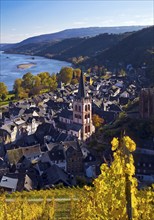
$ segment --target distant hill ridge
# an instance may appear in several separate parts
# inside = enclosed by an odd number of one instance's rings
[[[37,43],[53,41],[58,40],[70,38],[82,37],[86,37],[87,36],[92,37],[100,34],[107,33],[111,34],[109,33],[117,34],[126,32],[137,31],[147,27],[148,26],[119,26],[115,27],[94,27],[80,28],[68,29],[54,33],[49,34],[45,34],[38,36],[31,37],[24,40],[18,43],[17,44],[21,46],[21,45],[33,43]]]
[[[45,56],[45,57],[73,62],[74,64],[81,65],[87,68],[92,67],[96,65],[101,66],[105,66],[110,69],[118,67],[120,63],[121,67],[125,68],[127,64],[132,64],[135,68],[141,67],[144,63],[148,67],[146,71],[147,71],[147,75],[154,83],[154,65],[153,67],[154,59],[154,26],[143,28],[143,26],[134,26],[132,27],[117,27],[109,28],[108,32],[112,30],[112,32],[118,31],[118,33],[102,33],[96,36],[96,32],[102,28],[89,28],[73,29],[67,30],[53,34],[49,35],[45,35],[27,39],[26,40],[12,46],[12,48],[10,44],[5,51],[7,53],[14,53],[34,55]],[[93,36],[82,36],[87,33],[95,35]],[[137,27],[141,29],[137,31],[133,31]],[[50,41],[40,41],[44,39],[50,39]],[[120,32],[124,31],[125,29],[125,33],[119,33]],[[3,45],[4,49],[7,45]],[[33,40],[38,38],[38,41]],[[104,31],[108,31],[105,28]]]

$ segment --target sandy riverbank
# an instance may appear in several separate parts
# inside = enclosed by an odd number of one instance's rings
[[[17,65],[17,68],[20,69],[27,69],[33,66],[36,66],[36,63],[27,63],[25,64],[21,64]]]

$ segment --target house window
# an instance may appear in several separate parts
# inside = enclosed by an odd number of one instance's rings
[[[81,106],[79,106],[79,112],[81,112]]]
[[[75,114],[75,118],[78,118],[78,116],[79,115]]]
[[[75,118],[81,119],[81,115],[79,115],[75,114]]]
[[[75,111],[77,111],[77,105],[75,105]]]
[[[149,164],[149,167],[151,167],[151,164]]]

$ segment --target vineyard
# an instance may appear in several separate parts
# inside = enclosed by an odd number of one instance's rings
[[[112,164],[102,164],[101,169],[101,174],[94,180],[93,187],[86,186],[82,189],[78,188],[65,188],[46,190],[19,193],[17,192],[10,195],[4,194],[0,196],[0,220],[63,220],[107,220],[154,220],[154,188],[150,187],[140,190],[137,187],[137,180],[134,176],[135,172],[134,162],[132,154],[136,147],[135,143],[127,135],[120,139],[115,138],[112,140],[113,160]]]

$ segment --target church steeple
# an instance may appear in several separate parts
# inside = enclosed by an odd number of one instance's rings
[[[74,125],[80,124],[78,125],[82,126],[81,130],[80,130],[78,138],[83,141],[89,138],[95,130],[95,129],[92,122],[92,102],[91,98],[86,96],[86,93],[84,79],[84,75],[82,71],[81,72],[81,76],[80,76],[78,93],[76,97],[73,102],[73,121]]]
[[[82,70],[81,73],[81,77],[80,75],[79,85],[77,97],[79,99],[86,98],[86,94],[84,80],[84,75]]]

